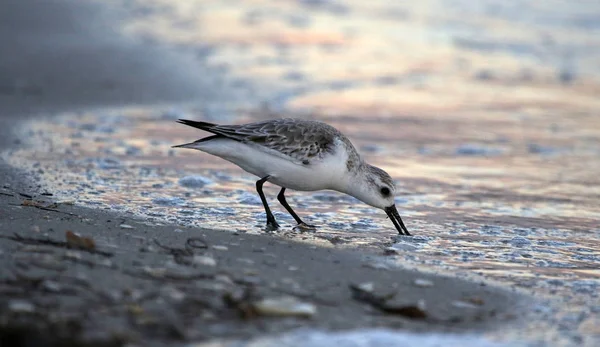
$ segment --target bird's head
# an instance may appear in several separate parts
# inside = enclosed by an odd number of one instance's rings
[[[395,185],[391,177],[388,173],[381,169],[371,165],[363,163],[360,170],[357,170],[355,178],[347,187],[346,193],[374,207],[384,210],[400,234],[410,235],[401,218],[396,208],[394,200],[395,192]]]

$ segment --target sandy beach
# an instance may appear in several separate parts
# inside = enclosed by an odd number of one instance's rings
[[[595,208],[590,204],[591,192],[571,201],[564,187],[548,200],[532,193],[524,197],[485,186],[487,177],[511,177],[497,173],[508,162],[517,170],[533,165],[547,169],[562,159],[547,145],[549,136],[535,132],[527,154],[548,156],[520,161],[504,158],[512,143],[527,137],[511,128],[522,119],[475,118],[459,103],[420,109],[418,102],[430,97],[418,87],[410,87],[413,104],[390,97],[380,121],[364,126],[359,112],[372,113],[369,88],[329,69],[339,82],[322,82],[318,73],[307,90],[293,84],[306,79],[304,71],[285,72],[286,90],[278,90],[270,80],[279,60],[291,59],[293,45],[317,44],[318,54],[331,55],[355,34],[302,36],[289,31],[282,38],[261,35],[259,22],[270,15],[251,10],[241,22],[263,40],[274,40],[278,59],[252,51],[244,30],[222,31],[211,20],[228,22],[235,11],[227,5],[197,3],[218,13],[201,23],[215,30],[190,29],[191,21],[167,22],[175,41],[161,42],[160,21],[149,21],[154,15],[185,16],[185,9],[159,11],[137,4],[68,1],[8,0],[0,14],[0,39],[7,54],[0,55],[0,248],[0,346],[191,346],[270,345],[323,346],[361,341],[359,346],[399,345],[511,346],[592,343],[598,335],[594,316],[598,272],[594,268]],[[279,233],[266,233],[254,224],[262,218],[249,178],[214,160],[171,151],[170,146],[198,134],[176,127],[173,120],[181,114],[222,121],[263,118],[274,111],[328,120],[352,134],[362,151],[381,164],[396,165],[385,146],[399,136],[406,142],[394,148],[408,158],[406,167],[395,166],[394,173],[404,179],[403,189],[418,193],[398,196],[414,238],[396,237],[389,221],[351,200],[321,193],[317,198],[292,197],[294,203],[325,227],[315,233],[300,233],[287,228]],[[566,271],[572,270],[574,302],[589,309],[574,318],[550,294],[562,284]],[[333,2],[301,4],[315,14],[316,28],[322,28],[321,16],[356,14]],[[484,205],[490,215],[475,213],[477,203],[488,198],[535,206],[534,212]],[[391,85],[413,83],[426,65],[414,67],[408,82],[397,82],[390,76],[376,76],[377,98],[387,94]],[[555,248],[571,247],[579,252],[564,265],[541,258]],[[596,84],[583,84],[566,91],[552,85],[554,93],[582,93],[573,103],[585,104]],[[585,145],[557,141],[551,144],[595,154],[596,133],[589,132]],[[449,167],[454,156],[480,181],[470,186]],[[546,240],[565,230],[583,235],[579,244]],[[287,25],[302,31],[307,25],[302,16],[289,16]],[[458,201],[434,204],[418,196],[451,196]],[[437,261],[439,255],[460,257],[453,268]],[[327,108],[334,100],[346,118],[337,120]],[[477,82],[505,83],[490,71]],[[529,120],[538,127],[547,120],[534,111]],[[206,179],[193,187],[180,182],[186,177]],[[588,179],[593,191],[595,184],[586,166],[578,184]],[[583,112],[578,120],[592,128],[596,121]],[[437,162],[435,170],[415,163],[423,158]],[[489,104],[489,109],[511,108],[518,98],[504,104]],[[506,184],[512,187],[531,184],[522,177]],[[480,129],[491,124],[500,135],[493,137]],[[241,57],[260,57],[257,70]],[[376,125],[386,124],[395,131],[377,133]],[[435,118],[441,110],[455,116],[449,120]],[[407,113],[385,115],[403,105]],[[552,334],[540,332],[539,326],[556,328]],[[559,211],[555,218],[545,218],[546,211]],[[404,176],[410,168],[423,177]],[[452,248],[457,241],[465,250],[461,253]],[[560,84],[572,70],[564,69]],[[418,53],[406,59],[424,60]],[[492,255],[492,246],[505,253]],[[539,174],[548,182],[555,176]],[[184,36],[179,30],[199,35]],[[309,106],[313,113],[299,112]],[[201,176],[188,176],[196,169]],[[351,206],[339,211],[337,205]]]

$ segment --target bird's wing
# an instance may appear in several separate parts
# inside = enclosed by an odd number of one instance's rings
[[[280,154],[290,159],[295,162],[307,165],[322,158],[327,153],[332,153],[335,149],[335,138],[337,130],[323,123],[304,121],[293,119],[279,119],[242,125],[227,125],[217,126],[214,130],[219,131],[220,134],[247,144],[255,145]]]
[[[300,164],[307,165],[322,158],[326,154],[335,151],[335,138],[341,135],[336,129],[324,123],[292,119],[278,119],[241,125],[215,125],[208,123],[193,124],[193,121],[180,121],[181,123],[197,127],[221,136],[245,143]]]

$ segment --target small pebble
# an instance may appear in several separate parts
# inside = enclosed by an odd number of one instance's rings
[[[70,251],[70,250],[65,252],[64,257],[66,259],[77,260],[81,260],[82,258],[82,256],[80,252],[76,251]]]
[[[357,286],[359,289],[365,292],[373,292],[374,288],[374,283],[372,282],[365,282],[358,285]]]
[[[155,278],[163,278],[167,272],[168,271],[164,268],[152,268],[147,266],[143,268],[143,272]]]
[[[42,282],[42,287],[47,291],[54,293],[56,293],[60,291],[62,287],[57,282],[49,280],[44,280],[43,284]]]
[[[294,297],[284,296],[286,297],[266,298],[253,303],[252,305],[257,314],[268,316],[287,316],[310,317],[314,316],[317,312],[316,306],[312,303],[300,301]]]
[[[20,313],[31,313],[35,312],[35,306],[31,303],[27,301],[23,300],[11,300],[8,305],[9,310],[13,312]]]
[[[122,224],[118,226],[122,229],[133,229],[134,227],[130,225],[126,224]]]
[[[415,279],[414,284],[415,285],[419,287],[431,287],[435,284],[431,281],[426,279],[417,278],[419,279]]]
[[[224,275],[220,274],[222,275],[217,275],[215,276],[215,280],[221,282],[225,284],[233,285],[234,283],[232,279],[229,276],[225,275]]]
[[[456,300],[451,302],[452,306],[456,307],[457,308],[465,308],[472,309],[477,308],[477,305],[468,302]]]
[[[191,261],[195,264],[206,266],[216,266],[217,264],[216,260],[213,258],[208,256],[200,255],[195,255]]]

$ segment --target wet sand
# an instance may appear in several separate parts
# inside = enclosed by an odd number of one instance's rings
[[[201,341],[214,338],[248,338],[308,327],[323,330],[386,328],[396,331],[480,333],[518,322],[529,306],[519,294],[489,285],[384,266],[375,260],[375,255],[307,245],[273,235],[251,235],[193,228],[181,229],[176,226],[147,226],[144,221],[94,210],[61,205],[51,207],[51,211],[32,206],[12,190],[3,189],[1,222],[2,300],[1,334],[4,342],[63,344],[68,341],[82,344],[135,342],[141,345]],[[314,305],[315,313],[304,317],[264,317],[250,307],[255,300],[291,297],[305,305]],[[394,296],[389,313],[353,296],[351,285],[373,286],[373,295],[379,297]],[[77,243],[68,244],[66,235],[67,230],[92,239],[96,247],[77,249]],[[36,204],[52,205],[47,198],[36,196]]]
[[[488,285],[386,266],[377,258],[383,254],[372,250],[368,253],[309,245],[276,235],[254,235],[148,223],[125,215],[84,208],[53,201],[52,191],[32,180],[32,173],[15,170],[2,163],[0,167],[0,269],[0,344],[5,345],[121,345],[127,343],[146,345],[174,344],[223,337],[231,338],[254,337],[306,327],[330,330],[382,327],[396,331],[481,333],[519,322],[529,306],[524,304],[520,294]],[[194,74],[180,69],[188,58],[185,54],[175,54],[115,35],[111,14],[95,6],[66,1],[45,2],[41,9],[38,1],[9,1],[1,15],[0,39],[13,54],[1,56],[0,130],[3,148],[18,148],[22,142],[12,132],[21,119],[116,106],[178,102],[192,98],[215,98],[215,90],[206,86],[206,70]],[[291,297],[303,303],[307,317],[263,317],[256,304],[263,298],[277,298],[282,296]],[[64,35],[71,26],[79,28],[78,35]],[[362,285],[363,292],[352,292],[351,285]],[[393,293],[393,299],[383,300]]]

